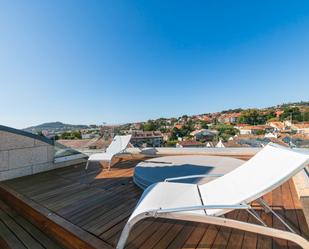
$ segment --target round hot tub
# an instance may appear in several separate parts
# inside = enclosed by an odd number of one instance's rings
[[[161,157],[155,158],[140,162],[136,165],[134,174],[133,179],[136,184],[140,187],[144,189],[152,184],[157,182],[161,182],[168,178],[172,178],[176,177],[192,175],[218,175],[225,174],[233,170],[243,164],[245,162],[242,160],[228,157],[214,156],[167,156],[165,157]],[[214,177],[200,177],[196,178],[192,178],[188,179],[177,180],[178,182],[193,183],[204,183],[210,181],[214,179]]]

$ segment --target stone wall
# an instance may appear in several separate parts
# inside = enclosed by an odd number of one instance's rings
[[[28,134],[24,132],[10,128],[2,126],[0,130],[0,180],[10,179],[26,175],[29,175],[48,170],[54,167],[53,163],[54,159],[54,148],[53,144],[45,139],[39,137],[32,134]]]

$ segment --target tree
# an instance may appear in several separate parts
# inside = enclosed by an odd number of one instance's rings
[[[208,129],[208,125],[206,121],[200,121],[201,127],[203,129]]]
[[[263,130],[257,130],[256,133],[256,135],[264,135],[266,132]]]
[[[42,131],[40,131],[36,134],[39,136],[45,137]]]
[[[146,131],[154,131],[158,128],[157,127],[154,121],[152,120],[148,120],[143,126],[143,130]]]
[[[170,139],[173,140],[177,140],[178,138],[179,136],[180,138],[180,130],[175,127],[174,127],[171,132],[171,134]]]
[[[60,136],[61,139],[80,139],[82,138],[81,133],[80,131],[75,131],[71,132],[63,132]]]
[[[271,110],[269,111],[264,114],[265,120],[266,121],[272,120],[272,119],[276,118],[276,114],[274,110]]]
[[[60,136],[61,139],[70,139],[69,136],[70,138],[70,133],[68,132],[63,132]]]
[[[189,136],[190,134],[194,129],[194,124],[192,120],[190,120],[186,122],[179,131],[180,138],[181,137]]]
[[[235,135],[238,134],[239,131],[231,125],[221,124],[213,126],[212,127],[212,128],[218,131],[218,136],[224,140],[225,141],[230,137]]]
[[[178,142],[178,140],[174,140],[170,139],[167,141],[166,142],[165,147],[175,147]]]
[[[265,123],[266,119],[260,112],[258,109],[248,109],[241,112],[241,116],[239,118],[238,123],[244,123],[252,125],[262,124]]]
[[[183,115],[181,118],[186,121],[188,119],[188,115]]]
[[[301,115],[303,116],[303,121],[309,121],[309,112],[305,112]]]
[[[80,131],[73,131],[72,134],[73,139],[82,139],[82,136]]]
[[[219,124],[221,125],[214,126],[213,128],[219,131],[219,135],[223,133],[225,133],[229,135],[236,135],[238,132],[238,130],[231,125]]]
[[[302,116],[300,111],[298,107],[289,107],[285,108],[283,112],[280,116],[280,120],[284,120],[291,119],[294,121],[302,121]]]

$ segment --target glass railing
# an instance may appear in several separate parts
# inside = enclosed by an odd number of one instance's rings
[[[55,154],[54,158],[56,163],[57,162],[65,161],[82,158],[87,158],[88,156],[72,148],[66,146],[55,141],[54,146]]]

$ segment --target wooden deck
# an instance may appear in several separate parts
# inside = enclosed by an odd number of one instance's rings
[[[19,215],[13,209],[8,206],[2,201],[0,201],[0,248],[3,249],[11,249],[9,248],[24,249],[30,248],[37,249],[64,249],[64,247],[60,245],[32,224],[27,220]]]
[[[91,166],[88,172],[84,172],[84,165],[78,165],[20,178],[3,182],[6,186],[31,199],[36,203],[49,209],[68,221],[100,239],[110,246],[114,247],[127,220],[134,208],[142,192],[132,181],[133,168],[135,163],[126,162],[117,164],[111,171],[101,171],[100,166]],[[232,229],[190,222],[184,222],[155,219],[147,219],[137,224],[131,234],[126,248],[135,248],[156,249],[167,248],[171,249],[182,248],[222,248],[243,249],[300,248],[294,244],[286,241]],[[298,233],[308,236],[309,232],[300,203],[297,198],[294,185],[291,180],[264,197],[278,213],[285,217]],[[284,229],[277,219],[268,214],[262,213],[258,205],[256,205],[257,210],[268,225]],[[226,216],[244,221],[255,222],[246,211],[233,211]]]

